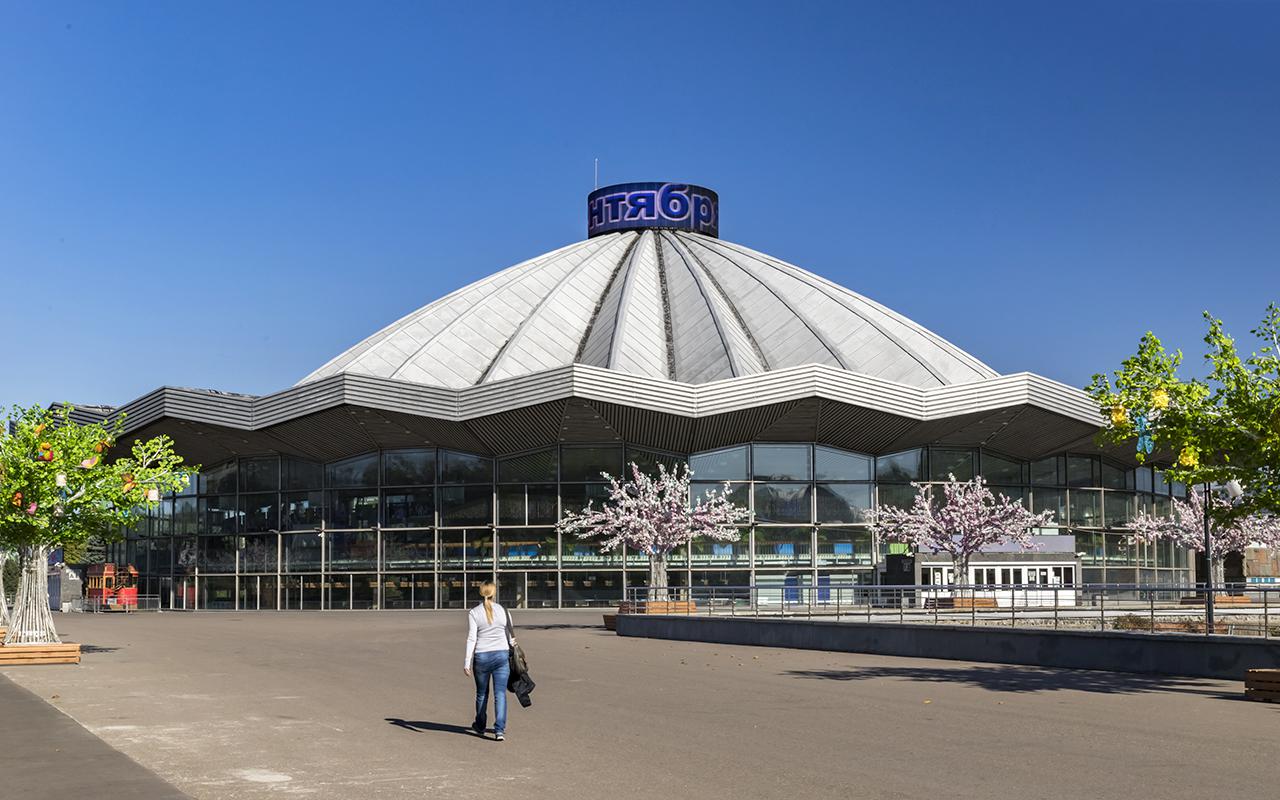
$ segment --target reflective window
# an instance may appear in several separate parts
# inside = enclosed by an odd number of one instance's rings
[[[282,509],[281,530],[295,530],[316,529],[320,527],[323,516],[323,491],[286,492],[282,497]]]
[[[281,471],[284,489],[323,489],[324,467],[319,463],[288,457],[281,457]]]
[[[329,513],[329,528],[369,528],[378,525],[378,495],[368,490],[336,490],[329,493],[330,502]]]
[[[498,524],[503,525],[526,525],[525,486],[521,484],[512,486],[499,486],[498,491]]]
[[[1163,471],[1157,469],[1153,471],[1154,480],[1153,491],[1157,494],[1169,494],[1169,486],[1165,479]]]
[[[594,538],[579,538],[571,535],[561,536],[562,564],[563,568],[567,569],[604,564],[621,564],[622,556],[618,550],[604,551],[601,546],[599,540]]]
[[[239,510],[241,521],[241,530],[247,532],[278,530],[279,526],[279,497],[275,492],[269,493],[241,494],[239,498]]]
[[[690,470],[697,479],[707,481],[746,480],[750,478],[748,466],[749,452],[747,446],[739,446],[694,455],[689,458]]]
[[[651,451],[632,448],[627,448],[626,461],[628,466],[633,463],[637,465],[643,473],[655,475],[659,472],[660,464],[667,472],[680,471],[682,466],[686,464],[685,459],[679,456]]]
[[[602,502],[607,501],[609,494],[609,486],[605,484],[561,484],[560,489],[562,515],[570,512],[581,513],[590,502],[593,508],[599,508]]]
[[[891,481],[908,482],[921,480],[923,473],[923,458],[921,450],[917,449],[879,457],[876,460],[877,479],[881,481]]]
[[[1050,524],[1055,525],[1065,525],[1067,520],[1066,492],[1059,489],[1049,489],[1035,488],[1032,493],[1032,512],[1039,513],[1046,510],[1053,511],[1054,515]]]
[[[755,531],[755,548],[757,564],[761,566],[773,566],[811,564],[811,539],[812,529],[806,527],[784,528],[757,527]]]
[[[883,507],[909,508],[914,504],[918,491],[915,487],[908,485],[881,484],[877,487],[879,504]]]
[[[329,570],[369,570],[376,569],[377,551],[377,533],[372,531],[331,532],[327,533],[327,553],[329,564]]]
[[[498,480],[504,483],[553,482],[557,480],[557,458],[555,449],[548,449],[502,459],[498,461]]]
[[[1134,516],[1134,495],[1129,492],[1116,492],[1112,491],[1105,494],[1105,522],[1108,527],[1121,527],[1132,521]]]
[[[235,493],[237,482],[236,462],[233,460],[216,466],[206,468],[198,474],[199,494]]]
[[[1061,457],[1051,457],[1030,463],[1031,483],[1034,485],[1055,486],[1063,484],[1062,468],[1060,469]]]
[[[441,450],[440,454],[441,466],[441,483],[490,483],[493,478],[493,464],[492,459],[477,455],[445,450]]]
[[[755,489],[755,520],[761,522],[810,522],[812,517],[811,502],[812,484],[757,483]]]
[[[232,494],[209,497],[203,497],[199,499],[199,511],[201,523],[201,534],[236,533],[236,519],[238,515],[236,496]]]
[[[972,479],[974,475],[974,462],[972,450],[930,449],[930,480],[935,481],[948,481],[952,475],[958,481],[967,481]]]
[[[730,484],[726,495],[729,502],[742,509],[750,509],[750,484],[746,483]],[[725,493],[725,487],[723,482],[692,482],[690,487],[691,501],[695,505],[706,498],[708,492]]]
[[[430,487],[415,488],[383,491],[383,526],[388,528],[405,527],[429,527],[435,524],[435,502],[434,489]]]
[[[1099,461],[1091,457],[1081,456],[1067,456],[1066,460],[1067,476],[1067,485],[1074,487],[1095,487],[1101,485],[1101,478],[1099,474]]]
[[[1095,490],[1075,489],[1070,491],[1070,524],[1085,527],[1102,527],[1102,511],[1101,492]],[[1063,520],[1059,520],[1060,525]]]
[[[565,446],[561,452],[561,481],[602,481],[601,472],[617,477],[623,475],[623,450],[621,446],[589,447]]]
[[[288,572],[297,572],[318,571],[321,566],[321,541],[319,533],[300,533],[296,534],[281,535],[281,543],[284,560],[283,569]]]
[[[752,448],[754,478],[758,480],[779,481],[806,481],[812,479],[811,456],[810,446],[806,444],[754,444]]]
[[[199,541],[199,564],[201,572],[234,572],[236,568],[236,536],[200,536]]]
[[[1130,473],[1129,471],[1106,462],[1101,462],[1101,471],[1102,487],[1110,489],[1120,489],[1133,488],[1130,483]]]
[[[242,536],[242,545],[240,559],[240,568],[242,572],[276,572],[277,556],[277,534],[258,534]]]
[[[434,449],[387,451],[383,452],[383,486],[431,485],[435,483],[436,454]]]
[[[699,538],[690,543],[691,558],[695,565],[706,566],[728,566],[741,565],[745,566],[750,564],[750,529],[743,529],[738,541],[717,541],[705,538]]]
[[[272,457],[240,459],[239,468],[239,483],[241,492],[275,491],[279,488],[279,463],[277,457]]]
[[[557,488],[555,484],[549,484],[541,485],[531,484],[526,486],[527,510],[527,524],[554,524],[557,520]]]
[[[198,532],[200,515],[198,509],[196,497],[178,497],[174,502],[175,507],[174,514],[174,535],[193,535]]]
[[[1138,492],[1151,492],[1153,489],[1153,481],[1151,467],[1139,467],[1135,470],[1136,486]]]
[[[819,528],[817,532],[817,562],[819,566],[852,565],[870,565],[872,561],[871,545],[872,541],[871,532],[865,528]]]
[[[1025,469],[1023,462],[1005,458],[983,451],[981,455],[982,473],[987,482],[993,484],[1023,484],[1026,480]]]
[[[458,486],[441,486],[440,491],[441,525],[465,525],[488,524],[492,522],[492,510],[493,490],[492,485],[487,483],[482,485]]]
[[[554,528],[527,528],[523,529],[503,529],[499,531],[499,566],[537,565],[554,567],[557,562],[557,536]]]
[[[383,534],[383,556],[385,569],[400,569],[408,567],[432,567],[435,556],[435,534],[431,531],[388,531]]]
[[[378,457],[376,453],[359,456],[329,464],[326,468],[328,487],[339,487],[376,486],[378,481]]]
[[[844,480],[863,481],[872,479],[873,459],[869,456],[822,446],[816,446],[814,456],[816,480]]]
[[[821,483],[816,486],[817,522],[822,523],[840,522],[857,523],[866,521],[865,512],[872,507],[873,486],[869,483],[855,484]]]

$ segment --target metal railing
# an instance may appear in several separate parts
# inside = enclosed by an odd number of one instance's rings
[[[104,600],[100,598],[84,599],[84,611],[92,613],[120,611],[157,611],[161,609],[161,596],[157,594],[138,594],[136,604],[121,605],[115,597]]]
[[[671,587],[627,587],[621,613],[824,619],[843,622],[932,624],[1116,631],[1151,634],[1186,633],[1280,638],[1280,586],[1226,585],[1215,590],[1212,623],[1206,624],[1207,595],[1203,586],[1124,584],[1048,585],[1044,584],[868,586],[794,586],[771,584],[750,586]]]

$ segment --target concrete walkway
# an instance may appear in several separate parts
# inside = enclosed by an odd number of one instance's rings
[[[28,800],[61,800],[65,798],[95,798],[99,797],[144,798],[148,800],[180,800],[188,796],[97,737],[55,707],[62,698],[52,695],[48,702],[0,674],[0,796]],[[27,669],[59,671],[58,665]]]
[[[93,732],[192,796],[219,800],[413,798],[745,798],[1021,798],[1051,800],[1275,796],[1280,706],[1244,701],[1239,682],[624,638],[604,632],[597,612],[514,612],[517,629],[538,685],[529,710],[512,703],[507,743],[469,734],[475,688],[462,673],[465,614],[457,612],[280,612],[58,616],[60,631],[93,647],[78,667],[5,670],[9,676],[65,710]],[[72,759],[46,768],[85,772]],[[65,797],[111,796],[67,791]]]

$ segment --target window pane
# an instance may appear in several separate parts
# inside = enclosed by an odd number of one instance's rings
[[[756,563],[761,566],[806,565],[811,564],[811,529],[807,527],[799,528],[779,528],[757,527],[755,533]]]
[[[1155,469],[1157,470],[1153,470],[1154,482],[1153,491],[1157,494],[1169,494],[1169,487],[1161,470]]]
[[[282,500],[282,511],[281,530],[293,530],[316,529],[320,527],[323,514],[323,492],[318,491],[284,493]]]
[[[922,451],[917,449],[889,455],[878,457],[876,461],[877,479],[883,481],[896,481],[907,482],[921,480],[923,471],[923,464]]]
[[[442,450],[440,454],[441,464],[441,483],[491,483],[493,479],[492,459],[477,455],[452,451]]]
[[[216,466],[206,468],[198,474],[199,494],[235,493],[237,482],[236,462],[232,460]]]
[[[532,484],[526,487],[528,524],[554,524],[557,520],[557,488],[555,484],[538,485]]]
[[[428,485],[435,483],[436,454],[434,449],[420,449],[416,450],[407,450],[387,451],[383,453],[383,486]]]
[[[499,531],[499,565],[504,566],[539,565],[543,567],[554,567],[557,562],[557,536],[555,530],[550,528],[534,528],[530,529],[503,529]]]
[[[750,562],[750,529],[743,529],[739,541],[715,541],[704,537],[696,539],[690,544],[691,556],[694,564],[702,566],[748,566]]]
[[[629,475],[629,465],[634,462],[645,474],[656,475],[659,470],[659,465],[665,468],[667,472],[679,471],[682,465],[687,463],[685,459],[679,456],[632,448],[627,448],[626,460]]]
[[[499,486],[498,491],[498,521],[500,525],[526,525],[525,508],[525,488],[523,484],[511,486]]]
[[[623,451],[621,447],[563,447],[561,453],[561,481],[600,481],[602,471],[616,477],[623,475]]]
[[[563,515],[570,512],[579,513],[584,510],[590,501],[593,508],[599,508],[602,502],[607,501],[609,494],[609,486],[604,484],[562,484],[560,488],[561,498],[561,511]]]
[[[279,489],[279,466],[277,457],[241,459],[239,466],[240,492],[273,491]]]
[[[329,528],[368,528],[376,526],[378,522],[378,496],[368,490],[339,490],[330,492]]]
[[[1153,481],[1151,467],[1138,467],[1135,472],[1137,492],[1151,492],[1153,489]]]
[[[251,535],[242,537],[243,546],[241,550],[240,563],[240,573],[251,573],[274,572],[276,568],[277,556],[277,533]]]
[[[808,484],[755,484],[755,517],[758,522],[810,522],[812,513],[811,508],[811,494],[812,486]]]
[[[1123,526],[1131,522],[1134,516],[1134,494],[1127,492],[1116,492],[1112,491],[1105,494],[1105,522],[1107,527],[1118,527]]]
[[[210,497],[202,497],[199,501],[199,510],[201,522],[201,533],[210,534],[227,534],[236,532],[236,519],[238,512],[235,494]]]
[[[1086,527],[1102,527],[1101,492],[1095,490],[1073,489],[1070,493],[1070,523],[1075,526]]]
[[[919,490],[909,485],[882,484],[878,486],[878,494],[879,506],[884,507],[910,508],[914,503]]]
[[[623,574],[619,572],[577,572],[563,574],[562,581],[563,607],[592,607],[615,606],[623,599]]]
[[[691,472],[700,480],[749,480],[748,463],[748,448],[743,446],[718,450],[691,456],[689,460]]]
[[[873,459],[869,456],[822,446],[815,446],[815,478],[819,480],[846,480],[863,481],[872,479]]]
[[[255,494],[242,494],[239,499],[241,523],[241,530],[247,532],[277,530],[279,526],[279,497],[275,492]]]
[[[571,535],[561,537],[562,561],[562,567],[566,569],[604,564],[620,564],[622,560],[621,553],[617,550],[606,552],[602,550],[598,539],[589,538],[581,539]]]
[[[690,487],[691,501],[695,505],[706,498],[708,492],[726,493],[724,482],[693,482]],[[751,484],[747,483],[730,484],[726,497],[729,501],[740,508],[745,509],[750,509],[750,490]]]
[[[817,533],[817,561],[818,565],[868,565],[872,563],[871,543],[872,539],[870,530],[863,528],[818,528]]]
[[[1100,479],[1098,475],[1098,461],[1092,457],[1078,456],[1068,456],[1066,460],[1067,472],[1067,485],[1074,487],[1094,487],[1100,485]]]
[[[434,489],[429,486],[416,489],[407,489],[387,491],[383,493],[384,511],[384,527],[429,527],[435,524],[435,508]]]
[[[464,525],[491,524],[492,518],[493,485],[489,484],[464,486],[444,486],[440,488],[441,525]]]
[[[377,533],[370,531],[363,532],[327,532],[328,542],[327,554],[330,570],[371,570],[376,568],[377,542]]]
[[[1054,514],[1050,524],[1060,526],[1066,524],[1067,515],[1065,491],[1057,489],[1047,489],[1035,488],[1032,494],[1032,512],[1037,513],[1047,510],[1053,511]]]
[[[872,507],[872,484],[867,483],[857,484],[817,484],[816,491],[817,521],[821,523],[826,522],[843,522],[856,523],[866,521],[864,512]]]
[[[378,457],[376,453],[354,457],[327,465],[326,470],[328,486],[335,487],[376,486],[378,482]]]
[[[934,481],[947,481],[951,475],[958,481],[967,481],[972,479],[974,475],[973,456],[972,451],[966,450],[932,449],[930,453],[930,479]]]
[[[757,444],[752,446],[754,475],[757,480],[785,481],[790,480],[801,481],[810,480],[812,476],[810,446],[806,444],[787,444],[771,445]]]
[[[557,478],[557,460],[555,448],[502,459],[498,462],[498,481],[506,483],[545,482],[555,482]]]
[[[1022,462],[1004,458],[984,451],[981,454],[982,474],[989,484],[1023,484],[1026,480],[1024,466]]]
[[[1061,460],[1058,456],[1031,462],[1031,483],[1035,485],[1043,485],[1052,486],[1061,485],[1059,465]]]
[[[1102,461],[1101,468],[1102,487],[1112,489],[1123,489],[1130,488],[1127,483],[1128,471],[1122,468],[1113,465]]]
[[[323,489],[324,467],[318,463],[287,457],[282,458],[281,470],[285,489]]]
[[[383,549],[384,569],[397,569],[409,567],[431,567],[434,562],[435,552],[434,533],[430,531],[399,531],[383,533]]]
[[[200,536],[199,541],[199,565],[201,572],[215,572],[230,573],[235,571],[236,561],[236,536]]]
[[[200,515],[198,509],[196,497],[179,497],[175,499],[174,524],[174,535],[193,535],[198,532]]]
[[[320,535],[316,533],[303,533],[286,535],[282,536],[282,546],[284,557],[284,571],[295,572],[318,571],[321,565],[321,546]]]

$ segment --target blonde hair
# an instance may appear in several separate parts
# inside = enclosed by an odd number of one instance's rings
[[[493,624],[493,601],[496,595],[497,587],[493,581],[485,581],[480,584],[479,593],[483,600],[484,608],[488,624]]]

